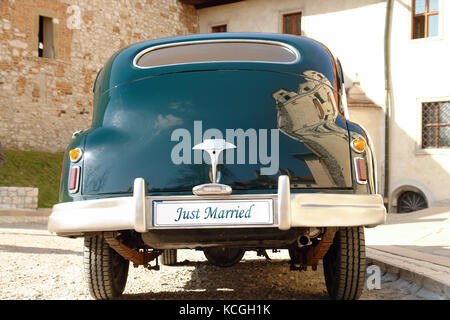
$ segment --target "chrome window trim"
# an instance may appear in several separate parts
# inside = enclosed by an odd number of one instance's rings
[[[139,69],[145,69],[156,68],[164,66],[185,65],[191,64],[206,63],[234,62],[249,63],[266,63],[289,64],[293,64],[297,63],[300,59],[300,54],[296,48],[288,44],[282,42],[276,41],[264,40],[242,39],[216,39],[212,40],[206,40],[190,41],[165,44],[150,47],[143,50],[138,53],[133,60],[133,66]],[[232,43],[230,42],[251,43],[257,43],[275,45],[283,47],[294,53],[296,59],[291,62],[283,62],[261,61],[251,61],[229,60],[208,61],[192,62],[169,64],[160,65],[156,66],[142,67],[137,64],[138,60],[144,55],[152,51],[158,50],[164,48],[175,47],[195,44],[216,43]]]

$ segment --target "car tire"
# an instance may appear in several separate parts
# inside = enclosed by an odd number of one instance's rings
[[[129,260],[125,259],[109,246],[107,242],[102,237],[97,236],[93,237],[86,237],[84,240],[84,262],[85,276],[90,293],[92,297],[98,300],[114,299],[120,296],[124,291],[127,280],[129,265]]]
[[[246,251],[240,248],[218,247],[211,247],[203,249],[206,259],[212,264],[216,266],[223,267],[230,267],[240,262]]]
[[[163,265],[172,266],[170,265],[175,265],[177,262],[177,249],[164,249],[162,253],[159,258],[160,263]]]
[[[361,296],[365,281],[365,271],[366,267],[364,231],[363,227],[354,227],[350,228],[342,228],[336,234],[332,245],[323,259],[323,266],[326,285],[330,298],[337,300],[356,300]]]

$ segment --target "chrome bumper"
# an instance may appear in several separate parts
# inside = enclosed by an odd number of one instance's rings
[[[262,195],[258,194],[244,195],[212,196],[203,197],[195,196],[181,196],[147,197],[145,191],[145,180],[137,177],[134,182],[134,191],[132,197],[121,197],[61,203],[54,206],[48,222],[48,231],[63,235],[81,234],[87,232],[126,230],[135,230],[142,233],[152,229],[161,229],[153,225],[152,200],[177,200],[220,199],[273,199],[274,225],[233,225],[231,228],[248,227],[275,227],[281,230],[288,230],[293,227],[337,227],[372,226],[383,224],[386,219],[386,212],[381,195],[362,195],[321,193],[307,194],[291,194],[288,176],[279,176],[278,194],[270,194]],[[230,228],[230,225],[213,227],[216,228],[225,227]]]

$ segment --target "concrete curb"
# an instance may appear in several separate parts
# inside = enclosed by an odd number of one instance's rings
[[[43,217],[50,216],[52,208],[40,208],[35,210],[31,209],[1,209],[0,212],[0,216],[39,216]]]
[[[386,272],[396,277],[401,278],[406,281],[415,283],[420,287],[435,293],[446,299],[450,299],[450,268],[441,265],[437,265],[430,262],[422,261],[381,251],[367,246],[366,249],[366,257],[367,265],[375,265],[379,266],[382,272]]]

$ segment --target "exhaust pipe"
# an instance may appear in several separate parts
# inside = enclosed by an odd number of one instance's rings
[[[297,236],[297,241],[298,247],[302,247],[304,246],[311,245],[312,243],[311,238],[317,238],[321,233],[322,232],[321,229],[317,228],[310,228],[302,232],[304,233]]]
[[[306,246],[306,245],[310,245],[312,243],[309,236],[307,235],[302,235],[298,237],[297,242],[300,248],[301,247]]]

